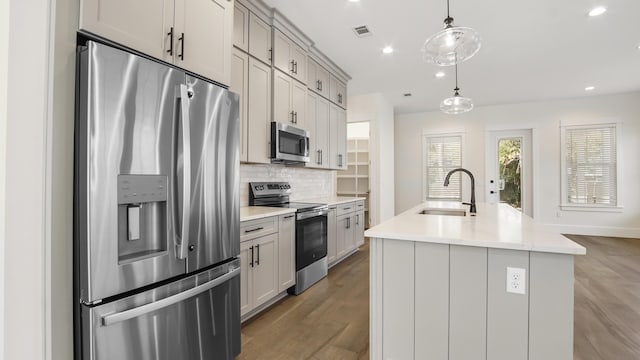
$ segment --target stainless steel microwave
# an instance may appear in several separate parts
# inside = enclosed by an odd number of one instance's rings
[[[309,150],[309,139],[310,135],[309,131],[291,126],[283,123],[271,122],[271,163],[305,163],[310,161]]]

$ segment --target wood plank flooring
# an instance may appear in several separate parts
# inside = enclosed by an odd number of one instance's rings
[[[356,253],[331,269],[328,276],[298,296],[289,296],[244,324],[241,330],[242,336],[242,351],[237,360],[270,359],[369,359],[369,252],[368,241]]]
[[[640,359],[640,239],[566,235],[571,239],[587,248],[587,256],[576,256],[575,261],[574,359],[578,360],[635,360]]]
[[[329,276],[297,297],[289,296],[263,313],[245,323],[242,328],[242,351],[238,360],[269,359],[368,359],[369,297],[369,251],[367,243],[361,250],[329,271]],[[575,257],[574,360],[640,360],[640,239],[566,235],[586,247],[588,255]]]

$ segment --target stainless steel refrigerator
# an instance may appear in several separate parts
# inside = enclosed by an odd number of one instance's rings
[[[237,95],[178,69],[120,49],[91,41],[78,48],[75,163],[74,250],[75,338],[76,359],[113,359],[124,360],[163,359],[232,359],[240,352],[239,175],[239,108]]]

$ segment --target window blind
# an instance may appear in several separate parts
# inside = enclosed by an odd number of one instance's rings
[[[566,158],[565,160],[566,168],[567,190],[566,188],[567,203],[574,204],[584,204],[617,206],[617,157],[616,128],[615,123],[596,127],[584,128],[566,128],[565,133]]]
[[[446,175],[449,171],[462,166],[461,151],[461,146],[462,136],[425,136],[425,146],[426,172],[425,176],[426,182],[426,200],[461,200],[461,173],[457,173],[451,176],[448,188],[443,186],[444,180]]]

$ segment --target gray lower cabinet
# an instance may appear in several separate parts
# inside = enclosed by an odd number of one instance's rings
[[[258,312],[277,296],[295,284],[295,214],[276,216],[241,222],[240,230],[241,234],[240,243],[241,276],[240,303],[241,317],[244,319]]]
[[[384,239],[370,239],[371,274],[370,305],[371,359],[405,359],[456,360],[460,359],[517,360],[550,359],[569,360],[573,358],[573,255],[488,248]],[[525,294],[507,293],[506,288],[506,267],[525,268]]]
[[[354,252],[358,247],[364,243],[364,200],[358,200],[337,205],[330,208],[328,224],[328,264],[332,266]]]

